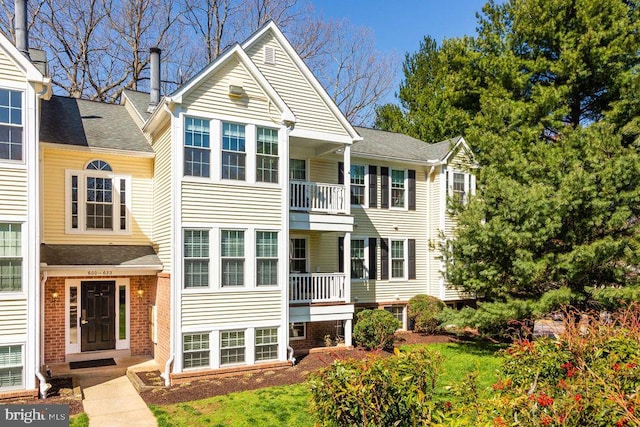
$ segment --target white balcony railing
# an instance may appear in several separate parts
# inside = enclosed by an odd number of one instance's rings
[[[291,303],[308,303],[331,302],[346,302],[345,285],[345,273],[296,273],[290,275],[290,296],[289,298]]]
[[[290,209],[294,210],[310,212],[318,212],[335,214],[347,212],[347,197],[345,185],[309,182],[305,181],[290,181]]]

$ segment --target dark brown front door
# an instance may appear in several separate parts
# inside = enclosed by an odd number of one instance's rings
[[[81,352],[90,351],[115,349],[115,281],[92,281],[90,282],[82,282],[81,287]]]

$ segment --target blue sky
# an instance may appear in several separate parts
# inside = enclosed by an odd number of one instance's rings
[[[374,33],[377,47],[382,52],[396,52],[402,61],[405,53],[417,51],[420,42],[427,34],[439,42],[444,38],[458,37],[465,35],[474,35],[477,23],[476,12],[480,11],[487,0],[312,0],[317,10],[323,17],[337,19],[346,18],[356,25],[369,27]],[[385,102],[395,102],[394,94],[397,90],[402,77],[401,64],[398,64],[396,78],[389,96],[385,97]]]

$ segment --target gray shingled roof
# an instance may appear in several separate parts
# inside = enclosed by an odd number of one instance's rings
[[[385,158],[391,160],[426,163],[427,162],[435,162],[443,160],[454,146],[461,140],[460,136],[447,140],[431,144],[403,134],[360,127],[356,127],[357,132],[363,137],[362,141],[357,142],[352,145],[351,150],[352,155],[358,157],[366,157]]]
[[[154,153],[143,134],[124,107],[119,105],[58,96],[53,96],[50,100],[42,102],[42,114],[40,134],[41,141],[62,144],[95,148],[113,149],[149,153]]]
[[[130,267],[152,266],[154,267],[162,265],[161,261],[151,246],[111,245],[53,245],[41,244],[41,262],[51,266],[71,266],[94,265],[104,265]]]
[[[29,56],[33,64],[43,76],[48,76],[48,69],[46,53],[45,51],[41,49],[29,48]]]
[[[150,94],[144,92],[136,91],[128,89],[124,89],[123,92],[139,113],[145,122],[150,116],[152,114],[148,112],[149,103],[150,99]]]

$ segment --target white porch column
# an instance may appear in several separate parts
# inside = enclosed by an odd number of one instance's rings
[[[347,303],[351,303],[351,268],[350,263],[351,241],[350,243],[351,236],[351,232],[345,232],[344,236],[343,251],[343,260],[345,280],[344,292],[345,292],[344,298]]]
[[[345,346],[349,347],[352,346],[352,331],[353,321],[350,319],[344,321],[344,336]]]
[[[350,191],[350,145],[346,144],[345,143],[343,152],[344,174],[345,198],[345,210],[347,215],[351,215],[350,208],[351,204]]]

